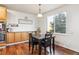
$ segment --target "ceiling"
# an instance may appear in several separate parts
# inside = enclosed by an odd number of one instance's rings
[[[39,9],[39,8],[38,4],[5,4],[5,6],[9,9],[16,10],[17,11],[29,13],[36,14],[40,11],[38,11]],[[42,4],[41,7],[41,12],[44,13],[48,12],[49,11],[59,7],[63,5],[61,4]]]

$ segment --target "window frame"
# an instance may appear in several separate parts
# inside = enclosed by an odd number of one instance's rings
[[[53,17],[57,15],[57,14],[64,13],[65,12],[66,14],[66,21],[65,19],[66,23],[64,24],[66,24],[65,28],[66,26],[66,30],[65,33],[60,33],[55,31],[55,20],[53,20],[54,22],[54,34],[66,34],[67,32],[67,12],[65,11],[64,11],[62,12],[51,15],[50,14],[51,18],[53,15]],[[48,23],[47,21],[46,32],[48,29],[47,30],[48,26],[47,28],[48,24]],[[48,17],[50,16],[47,16],[47,20],[48,22]]]

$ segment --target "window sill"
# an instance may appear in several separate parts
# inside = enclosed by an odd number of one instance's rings
[[[69,35],[73,35],[70,33],[52,33],[55,35],[62,35],[64,36]]]

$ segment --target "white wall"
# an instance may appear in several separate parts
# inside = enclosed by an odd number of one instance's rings
[[[12,32],[16,32],[25,31],[35,31],[36,29],[36,19],[35,15],[26,13],[24,13],[12,10],[8,10],[8,15],[7,24],[19,24],[19,26],[17,27],[12,27]],[[33,24],[20,24],[18,23],[18,19],[21,19],[19,18],[23,19],[26,15],[30,20],[33,20]]]
[[[46,27],[47,23],[46,24],[47,16],[50,16],[61,12],[66,11],[67,13],[67,19],[66,23],[67,27],[66,26],[67,33],[65,34],[54,34],[56,35],[56,39],[55,40],[59,43],[55,43],[57,44],[70,49],[75,51],[79,52],[79,45],[78,47],[79,43],[79,5],[74,5],[76,4],[72,5],[65,5],[62,7],[48,12],[44,15],[44,19],[40,21],[42,23],[39,24],[41,27],[42,30],[43,28],[43,33],[47,32],[46,31]],[[44,22],[42,22],[42,21],[43,21]],[[41,26],[41,24],[42,24],[42,25]]]

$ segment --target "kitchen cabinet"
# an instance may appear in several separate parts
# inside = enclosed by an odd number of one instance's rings
[[[20,32],[16,32],[15,35],[15,42],[20,42],[21,40],[21,33]]]
[[[29,34],[25,32],[23,32],[21,33],[22,37],[22,41],[28,40],[29,38]]]
[[[23,32],[7,32],[7,43],[19,42],[28,40],[29,38],[29,33]]]
[[[7,43],[11,43],[15,42],[15,36],[14,32],[8,32],[7,35]]]
[[[3,6],[0,6],[0,21],[8,19],[7,18],[7,8]]]

